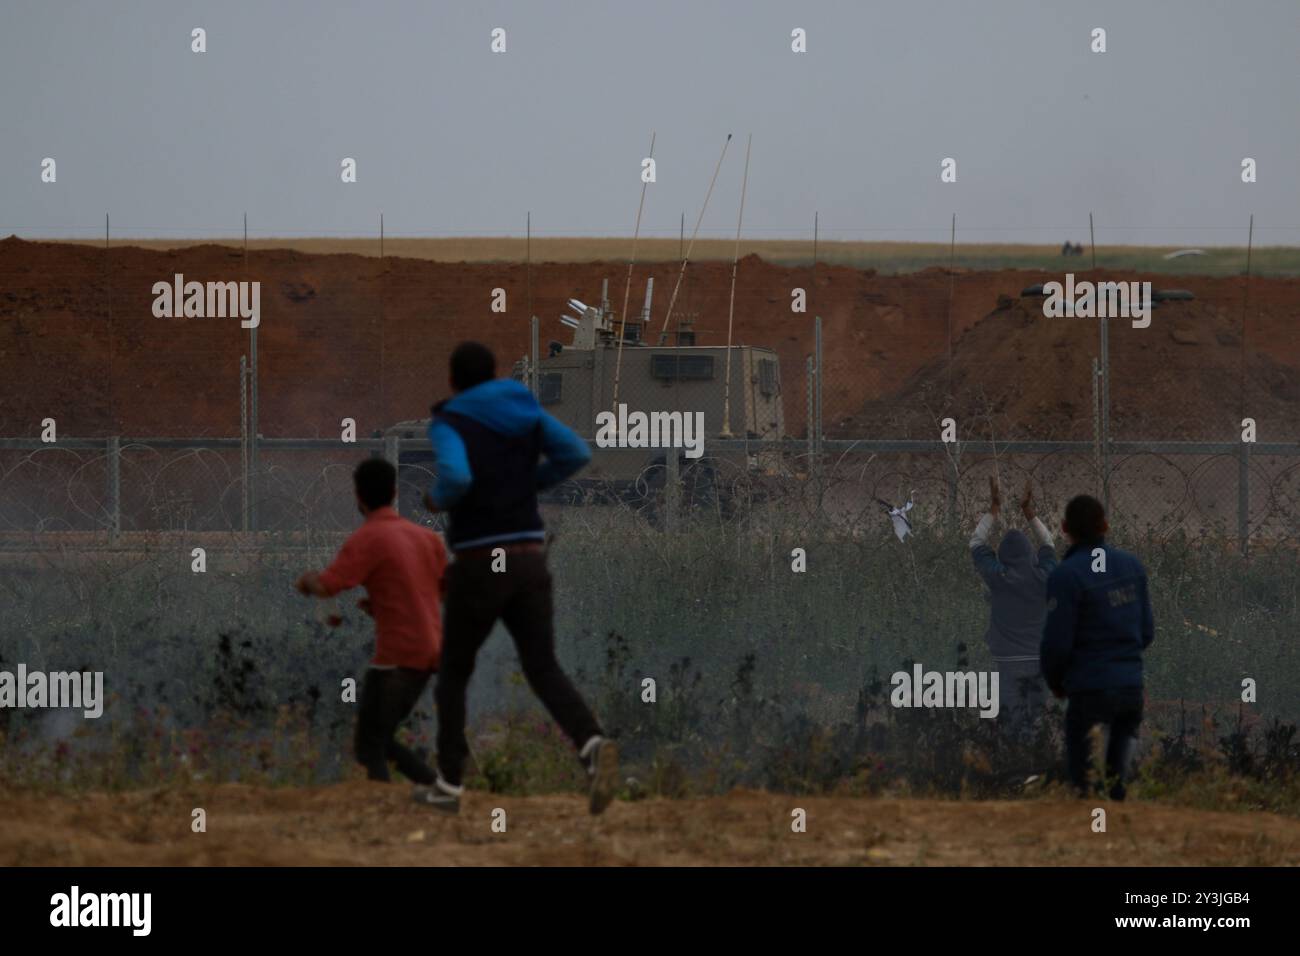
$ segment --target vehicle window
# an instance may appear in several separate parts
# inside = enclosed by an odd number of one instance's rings
[[[562,398],[563,373],[555,372],[539,374],[539,390],[538,401],[543,406],[556,404],[560,402]]]
[[[652,355],[651,373],[654,378],[664,380],[708,380],[714,378],[714,360],[712,356],[693,356],[669,354]]]

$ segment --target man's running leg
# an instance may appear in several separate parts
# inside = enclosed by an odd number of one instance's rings
[[[560,667],[554,649],[552,582],[543,552],[513,555],[511,573],[517,574],[516,585],[502,610],[502,618],[516,646],[524,674],[534,692],[577,748],[590,777],[590,809],[592,813],[601,813],[611,800],[618,779],[616,746],[603,733],[589,707]]]
[[[432,784],[436,775],[417,755],[396,740],[396,732],[411,713],[423,692],[431,676],[431,672],[407,668],[398,668],[388,672],[387,687],[391,688],[384,701],[385,723],[391,724],[392,730],[387,739],[387,756],[404,776],[416,784]]]
[[[515,643],[524,675],[534,692],[576,747],[581,748],[593,737],[601,735],[601,729],[586,703],[560,667],[554,649],[552,583],[543,553],[525,553],[511,556],[512,567],[507,573],[518,575],[517,584],[502,610],[501,616]]]
[[[389,679],[393,669],[370,666],[364,675],[358,704],[358,715],[355,729],[354,748],[357,761],[366,768],[368,779],[375,781],[388,782],[390,778],[387,762],[387,744],[396,728],[396,723],[391,723],[391,708],[386,699],[391,697],[392,689]]]
[[[469,754],[465,735],[467,686],[474,670],[477,652],[489,635],[498,616],[503,582],[491,579],[506,577],[491,573],[489,560],[476,556],[456,559],[447,570],[448,584],[445,606],[444,643],[434,695],[438,713],[438,770],[441,780],[452,788],[461,787],[464,762]]]

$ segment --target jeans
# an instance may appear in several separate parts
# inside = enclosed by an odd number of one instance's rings
[[[469,747],[465,738],[466,694],[478,651],[500,618],[514,641],[524,675],[531,688],[573,743],[579,747],[601,731],[596,719],[558,664],[554,650],[552,582],[543,550],[507,550],[505,571],[493,572],[490,550],[478,549],[458,555],[447,571],[443,649],[435,693],[438,712],[438,769],[445,782],[459,787]]]
[[[402,722],[409,716],[430,678],[432,672],[407,668],[371,668],[366,671],[361,691],[355,735],[355,752],[357,761],[365,766],[370,780],[389,782],[388,761],[393,761],[401,773],[415,783],[432,784],[435,778],[432,770],[411,751],[396,741],[395,735]]]
[[[1087,779],[1091,764],[1089,733],[1094,725],[1105,724],[1109,729],[1105,761],[1106,778],[1111,781],[1110,798],[1123,801],[1126,792],[1125,783],[1131,751],[1136,739],[1143,713],[1143,691],[1140,686],[1099,691],[1076,692],[1069,695],[1065,729],[1067,764],[1071,784],[1085,797],[1088,793]]]

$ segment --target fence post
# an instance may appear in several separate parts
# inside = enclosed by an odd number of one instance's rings
[[[259,413],[258,400],[258,363],[257,326],[250,328],[251,343],[248,373],[249,383],[249,459],[250,463],[249,480],[249,518],[250,530],[258,530],[258,476],[260,469],[258,446]]]
[[[240,363],[240,425],[241,447],[241,530],[247,533],[250,529],[250,511],[249,502],[251,474],[248,435],[248,391],[247,387],[248,369],[247,356],[241,356]]]
[[[115,435],[108,438],[107,447],[109,534],[110,545],[117,546],[121,529],[120,478],[120,437]]]
[[[670,532],[675,532],[678,527],[678,517],[681,487],[680,482],[680,467],[676,448],[667,448],[665,457],[666,473],[664,502],[665,514],[665,529]]]
[[[539,386],[539,322],[538,317],[534,315],[531,319],[531,326],[529,374],[529,387],[534,397],[540,397]]]
[[[809,355],[806,360],[806,380],[807,424],[808,466],[810,474],[814,467],[816,442],[815,421],[815,390],[814,377],[816,373],[813,355]]]
[[[1242,441],[1238,455],[1238,533],[1241,553],[1243,557],[1248,555],[1249,547],[1249,509],[1250,505],[1249,490],[1249,453],[1250,443]]]
[[[955,450],[946,456],[948,465],[947,474],[947,524],[949,533],[954,533],[958,525],[958,501],[960,474],[960,442],[954,442]]]
[[[1100,391],[1100,373],[1098,360],[1095,356],[1092,360],[1092,374],[1091,378],[1092,394],[1093,468],[1099,484],[1102,471],[1101,458]]]
[[[394,468],[397,472],[397,480],[398,492],[394,501],[394,508],[400,515],[402,498],[400,490],[401,481],[400,466],[400,435],[396,432],[384,435],[384,457]]]
[[[815,316],[815,358],[817,375],[815,382],[816,386],[815,399],[816,431],[816,452],[819,457],[823,452],[823,389],[824,379],[822,372],[824,368],[823,351],[822,320],[819,316]]]
[[[1100,320],[1101,356],[1101,392],[1100,397],[1102,481],[1102,491],[1103,505],[1108,513],[1110,510],[1109,486],[1110,476],[1110,406],[1109,399],[1110,369],[1108,321],[1104,316]]]

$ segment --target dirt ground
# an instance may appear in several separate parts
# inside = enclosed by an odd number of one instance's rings
[[[1055,865],[1076,866],[1188,865],[1295,865],[1300,862],[1300,820],[1264,813],[1209,812],[1155,804],[1107,805],[1107,833],[1092,832],[1092,803],[1048,799],[986,802],[793,796],[743,791],[720,797],[615,803],[602,818],[590,818],[579,796],[502,797],[476,793],[467,797],[459,817],[449,819],[411,802],[407,786],[354,783],[298,789],[229,785],[71,797],[0,793],[0,866],[191,865],[864,865],[887,866]],[[207,812],[206,833],[191,832],[192,810],[200,806]],[[806,809],[806,833],[792,832],[792,810]],[[492,831],[493,813],[505,810],[506,833]]]

